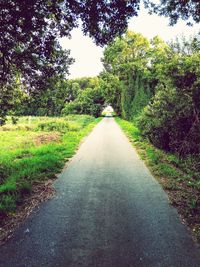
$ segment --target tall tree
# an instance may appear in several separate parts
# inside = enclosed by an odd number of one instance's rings
[[[58,37],[69,36],[72,29],[81,23],[83,32],[94,38],[96,44],[101,45],[106,44],[116,36],[122,34],[127,26],[127,22],[129,18],[137,15],[141,0],[77,0],[0,0],[0,87],[1,93],[0,118],[6,115],[8,105],[1,98],[10,96],[7,102],[12,102],[12,94],[16,73],[20,73],[21,81],[23,88],[29,91],[42,90],[48,87],[49,78],[54,76],[63,77],[68,71],[68,66],[73,63],[69,55],[69,51],[62,50],[58,42]],[[171,18],[172,23],[175,23],[179,17],[187,20],[190,16],[197,22],[199,22],[199,11],[200,3],[196,0],[184,1],[170,0],[166,1],[162,0],[160,5],[153,5],[153,11],[163,14]],[[4,113],[1,112],[4,108]],[[150,2],[150,0],[144,2]]]
[[[63,51],[59,43],[57,38],[70,35],[70,32],[81,20],[83,32],[93,37],[97,44],[103,45],[110,41],[114,36],[123,32],[127,25],[127,19],[132,16],[137,14],[137,10],[139,6],[139,0],[131,0],[127,1],[121,0],[116,0],[112,1],[104,0],[93,1],[85,0],[81,1],[77,0],[11,0],[0,0],[0,88],[1,92],[0,109],[5,111],[0,113],[0,121],[3,123],[5,115],[10,107],[12,100],[16,73],[20,72],[22,87],[27,91],[41,91],[50,87],[49,82],[53,76],[62,77],[68,72],[68,67],[73,62],[69,55],[69,51]]]
[[[129,31],[121,38],[116,38],[114,42],[105,48],[104,52],[104,56],[103,61],[105,69],[110,73],[118,77],[120,84],[121,91],[120,89],[118,96],[118,103],[122,102],[121,103],[121,110],[118,108],[123,117],[130,119],[134,115],[140,111],[143,106],[146,105],[150,97],[149,86],[145,87],[145,71],[147,71],[147,67],[149,60],[149,55],[150,45],[147,39],[140,34]],[[141,87],[143,89],[141,92]]]
[[[61,52],[61,48],[58,44],[58,37],[69,36],[70,32],[73,28],[78,26],[78,23],[81,19],[83,32],[88,34],[94,38],[97,44],[104,45],[113,37],[123,32],[127,25],[127,20],[130,16],[137,15],[139,0],[135,0],[125,1],[121,0],[109,1],[102,0],[94,1],[84,1],[46,0],[0,0],[0,30],[1,60],[2,65],[1,74],[1,81],[5,83],[11,78],[13,73],[16,69],[21,71],[26,80],[33,76],[38,69],[48,75],[52,75],[54,71],[61,72],[61,66],[67,59],[68,53]],[[66,58],[63,62],[59,62],[57,59],[60,54]]]

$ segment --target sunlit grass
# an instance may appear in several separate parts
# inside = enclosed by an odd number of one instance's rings
[[[23,200],[24,194],[29,193],[34,182],[39,180],[39,181],[55,177],[55,174],[59,173],[67,159],[73,156],[78,145],[83,137],[87,135],[99,120],[87,115],[74,115],[63,118],[33,117],[20,117],[17,125],[12,125],[9,123],[0,129],[0,213],[12,211],[16,208],[17,204]],[[28,125],[29,127],[25,130]]]

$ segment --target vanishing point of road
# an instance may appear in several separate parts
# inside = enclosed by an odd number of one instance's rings
[[[138,157],[134,149],[113,118],[104,118],[95,128],[83,143],[77,153],[55,183],[56,193],[54,198],[40,205],[39,209],[30,216],[16,232],[13,238],[0,248],[0,267],[7,267],[137,267],[200,267],[200,252],[192,240],[186,228],[181,222],[175,209],[169,205],[168,199],[164,191],[152,176],[144,164]]]

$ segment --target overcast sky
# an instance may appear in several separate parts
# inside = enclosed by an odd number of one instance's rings
[[[86,76],[90,77],[93,76],[97,76],[103,68],[101,60],[103,49],[95,45],[91,38],[83,35],[80,29],[74,29],[72,32],[72,37],[70,40],[66,38],[62,38],[60,42],[63,48],[70,49],[71,51],[71,56],[75,59],[75,63],[71,66],[70,70],[70,74],[69,78],[83,77]],[[173,39],[177,36],[183,35],[188,36],[197,33],[200,29],[200,25],[195,25],[192,27],[186,26],[186,22],[180,21],[173,27],[168,26],[169,22],[167,18],[160,17],[156,15],[149,15],[143,7],[140,12],[138,17],[132,18],[129,23],[129,29],[133,31],[142,33],[145,37],[151,38],[158,35],[166,41]]]

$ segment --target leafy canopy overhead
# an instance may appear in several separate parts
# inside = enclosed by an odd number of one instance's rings
[[[62,50],[58,42],[58,38],[64,36],[69,36],[72,29],[82,22],[82,28],[84,33],[89,35],[94,38],[95,42],[99,45],[104,45],[115,36],[122,33],[125,29],[127,25],[127,19],[132,16],[137,15],[137,11],[139,7],[139,0],[122,1],[124,0],[107,1],[103,0],[93,1],[83,0],[85,1],[73,0],[74,1],[56,0],[0,0],[0,33],[0,41],[1,49],[0,53],[2,66],[1,75],[1,81],[5,82],[9,82],[16,70],[21,72],[26,81],[30,80],[31,86],[38,74],[51,77],[55,74],[60,74],[68,71],[68,67],[72,62],[69,56],[69,52]]]
[[[127,26],[127,22],[129,18],[137,15],[140,6],[141,0],[41,0],[0,0],[0,88],[1,92],[0,97],[0,125],[4,122],[5,116],[12,106],[15,91],[19,91],[18,87],[22,90],[29,93],[45,91],[49,88],[54,88],[54,84],[59,80],[62,80],[68,72],[69,67],[73,62],[68,50],[63,50],[58,42],[59,37],[70,36],[71,30],[81,24],[83,33],[87,34],[95,40],[96,44],[103,46],[109,42],[115,37],[122,34]],[[196,0],[185,1],[169,0],[166,1],[162,0],[161,5],[155,4],[151,7],[152,11],[170,17],[172,24],[176,22],[179,17],[187,20],[191,17],[196,22],[200,22],[200,2]],[[154,0],[144,0],[147,6]],[[18,81],[16,89],[16,76]]]
[[[162,16],[169,17],[170,19],[170,24],[172,25],[176,24],[179,18],[188,21],[188,24],[192,24],[192,18],[194,22],[199,23],[200,21],[200,1],[198,0],[160,0],[159,2],[154,0],[145,0],[146,7],[150,8],[152,13],[156,13]]]
[[[32,85],[29,87],[34,88],[34,82],[36,88],[41,87],[41,84],[45,77],[51,77],[55,75],[62,75],[68,72],[68,67],[73,62],[69,55],[69,51],[63,51],[58,42],[58,37],[69,36],[72,29],[80,24],[84,33],[92,37],[98,45],[102,45],[106,44],[116,36],[122,34],[127,26],[127,22],[130,17],[137,16],[141,0],[64,0],[0,0],[0,45],[1,49],[0,53],[1,63],[1,82],[6,83],[10,83],[13,77],[19,71],[27,84]],[[185,1],[169,0],[167,1],[161,0],[161,5],[153,4],[153,12],[170,17],[172,24],[180,17],[186,20],[191,16],[196,22],[200,22],[200,2],[196,0]],[[152,0],[145,0],[146,5],[149,6]]]
[[[55,82],[63,79],[68,72],[69,67],[73,62],[68,50],[63,50],[59,43],[59,37],[69,36],[72,29],[81,23],[84,34],[88,34],[95,40],[96,44],[101,45],[105,44],[117,35],[122,33],[126,28],[128,18],[137,14],[140,0],[116,0],[112,1],[106,0],[99,0],[95,1],[87,0],[27,0],[0,0],[0,88],[1,92],[0,103],[0,124],[4,123],[5,116],[12,106],[16,82],[16,76],[19,77],[19,82],[22,90],[32,94],[32,92],[41,92],[54,87]]]
[[[71,30],[81,22],[84,34],[88,34],[92,37],[98,45],[102,45],[106,44],[116,36],[123,33],[127,26],[127,21],[130,17],[137,16],[141,0],[98,0],[94,1],[90,0],[15,0],[0,0],[0,31],[1,57],[3,69],[2,70],[2,77],[5,80],[10,73],[13,65],[24,73],[31,72],[32,69],[36,70],[46,61],[53,65],[57,64],[55,58],[59,55],[52,55],[52,51],[57,51],[57,54],[62,54],[61,49],[56,41],[59,36],[69,36]],[[170,0],[161,0],[159,4],[154,4],[155,1],[145,0],[146,6],[152,7],[152,11],[170,17],[172,24],[176,23],[179,17],[186,20],[192,17],[195,22],[200,22],[200,2],[197,0],[184,1]],[[29,71],[25,71],[25,64],[30,66]],[[66,59],[70,56],[65,53]],[[57,72],[62,71],[57,69]]]

